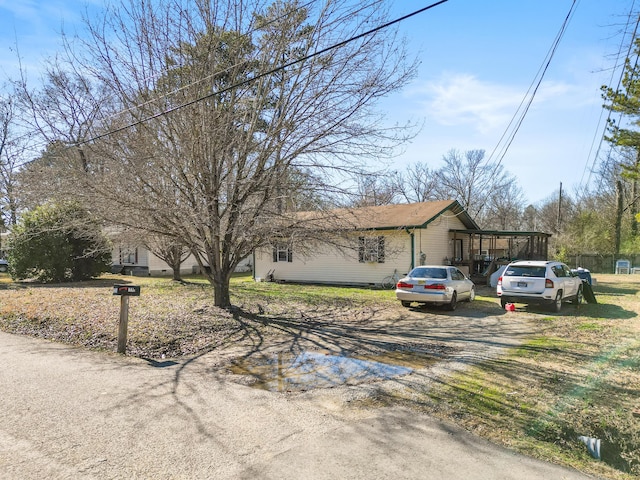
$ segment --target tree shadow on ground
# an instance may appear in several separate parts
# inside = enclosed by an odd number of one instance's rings
[[[135,282],[127,279],[107,279],[99,278],[82,281],[74,281],[55,283],[45,283],[27,280],[18,280],[5,284],[0,284],[0,289],[27,288],[49,289],[56,288],[70,289],[99,288],[112,288],[116,284],[131,284]]]

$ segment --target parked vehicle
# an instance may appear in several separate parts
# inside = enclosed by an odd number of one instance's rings
[[[553,261],[515,261],[508,265],[498,280],[497,287],[497,294],[500,299],[501,306],[504,308],[507,303],[541,304],[550,306],[556,312],[560,311],[564,302],[570,301],[577,305],[583,302],[583,290],[582,279],[571,271],[568,266],[561,262]]]
[[[0,259],[0,272],[7,272],[8,270],[8,264],[7,260],[4,259]]]
[[[410,307],[412,303],[445,305],[449,310],[455,310],[458,300],[474,301],[475,296],[475,284],[457,268],[452,266],[421,266],[413,269],[403,278],[398,281],[396,288],[396,296],[404,307]]]

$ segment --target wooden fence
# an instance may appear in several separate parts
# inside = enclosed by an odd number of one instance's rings
[[[582,254],[580,255],[572,255],[567,258],[567,263],[570,268],[575,268],[582,267],[594,273],[615,273],[615,268],[616,260],[620,259],[629,260],[632,267],[640,268],[640,254],[628,255],[608,255],[586,254]]]

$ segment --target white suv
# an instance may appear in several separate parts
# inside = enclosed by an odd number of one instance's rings
[[[568,266],[563,263],[554,261],[517,261],[509,264],[498,280],[497,287],[497,294],[500,299],[501,306],[504,308],[507,303],[544,304],[551,306],[555,312],[560,312],[563,302],[570,301],[575,304],[580,304],[583,300],[583,292],[582,279],[571,272]]]

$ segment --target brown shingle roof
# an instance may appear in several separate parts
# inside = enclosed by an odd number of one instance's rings
[[[334,210],[330,212],[333,217],[337,216],[343,227],[362,229],[390,229],[424,227],[447,211],[458,216],[467,229],[480,229],[456,200],[439,201],[390,205]],[[316,220],[320,219],[317,213],[308,212],[301,215],[310,221],[312,217]]]

